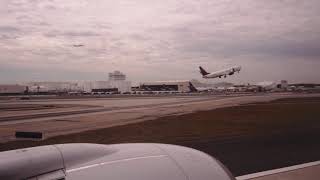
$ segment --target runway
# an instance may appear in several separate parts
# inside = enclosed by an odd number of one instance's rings
[[[52,118],[44,118],[47,117],[70,117],[75,115],[88,114],[97,114],[97,112],[109,112],[117,110],[127,110],[141,108],[148,108],[153,107],[153,108],[166,105],[179,104],[184,104],[226,98],[228,97],[204,97],[198,96],[196,97],[144,97],[134,98],[130,97],[126,98],[102,98],[94,99],[90,98],[86,99],[67,99],[63,100],[59,99],[37,100],[12,102],[9,101],[0,103],[0,107],[2,107],[2,110],[0,114],[0,125],[11,124],[17,124],[23,122],[28,122],[49,120]],[[5,108],[10,106],[12,108]]]
[[[265,94],[265,95],[213,97],[207,97],[203,99],[190,99],[186,102],[179,102],[164,104],[157,104],[128,109],[122,108],[105,112],[72,115],[73,117],[62,116],[56,118],[52,117],[32,119],[28,122],[18,121],[14,124],[1,125],[2,141],[0,145],[0,151],[51,144],[72,143],[90,143],[107,144],[130,143],[156,143],[175,144],[197,149],[217,158],[236,176],[244,175],[274,169],[286,167],[319,160],[319,154],[320,146],[318,142],[320,124],[318,120],[319,112],[320,96],[316,94]],[[39,141],[22,140],[14,141],[13,134],[15,129],[40,131],[44,133],[47,139]],[[20,108],[33,109],[29,107],[24,107],[21,104]],[[56,109],[65,107],[60,104]],[[270,101],[270,100],[282,98],[280,100]],[[53,108],[50,106],[41,108]]]
[[[29,110],[11,110],[1,109],[0,114],[0,142],[3,142],[15,140],[14,135],[15,131],[38,131],[44,133],[45,138],[61,135],[121,125],[150,120],[169,115],[178,115],[201,111],[210,110],[223,107],[236,106],[242,104],[256,102],[264,102],[286,97],[297,97],[320,96],[316,94],[289,94],[272,94],[241,96],[181,96],[159,97],[132,97],[88,99],[58,99],[18,101],[1,101],[0,107],[7,107],[16,105],[23,106],[28,106]],[[44,107],[39,109],[31,107],[40,105]]]

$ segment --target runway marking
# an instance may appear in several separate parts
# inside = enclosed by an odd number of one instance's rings
[[[314,166],[316,166],[320,165],[320,161],[314,161],[316,162],[311,162],[298,165],[291,166],[277,169],[265,171],[251,174],[240,176],[236,177],[237,180],[247,180],[249,179],[261,177],[270,175],[282,173],[307,168]]]

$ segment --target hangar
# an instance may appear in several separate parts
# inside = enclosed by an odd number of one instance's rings
[[[148,82],[140,83],[139,90],[142,91],[162,92],[193,92],[197,91],[196,89],[190,81],[158,81],[154,82]]]
[[[0,87],[0,92],[1,96],[2,94],[6,95],[13,94],[11,95],[18,94],[22,94],[26,92],[27,90],[28,92],[28,88],[25,86],[20,85],[16,84],[1,84]]]

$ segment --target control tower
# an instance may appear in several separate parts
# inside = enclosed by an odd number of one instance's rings
[[[126,80],[126,75],[122,73],[119,71],[116,71],[109,73],[109,81],[122,81]]]
[[[126,75],[123,73],[119,71],[116,71],[109,73],[109,80],[108,82],[110,87],[113,88],[118,88],[119,91],[123,93],[124,92],[130,92],[131,90],[131,83],[130,81],[126,81]]]

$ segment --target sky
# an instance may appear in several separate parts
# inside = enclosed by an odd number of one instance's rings
[[[0,83],[28,81],[62,81],[85,80],[106,80],[109,71],[119,70],[127,74],[129,80],[136,82],[168,80],[202,79],[198,69],[199,64],[209,71],[219,70],[236,65],[242,65],[242,72],[226,79],[214,79],[209,82],[225,81],[243,83],[250,82],[287,80],[291,82],[311,82],[320,83],[320,0],[314,0],[209,0],[164,0],[158,1],[146,0],[7,0],[0,0]]]

